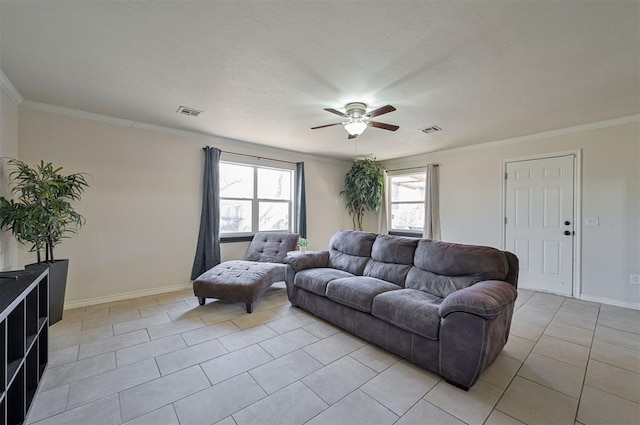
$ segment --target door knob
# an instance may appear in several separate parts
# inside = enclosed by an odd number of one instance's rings
[[[567,231],[569,230],[565,231],[564,230],[564,235],[571,235],[571,231]]]
[[[565,220],[564,225],[570,225],[571,224],[570,221],[566,221]]]

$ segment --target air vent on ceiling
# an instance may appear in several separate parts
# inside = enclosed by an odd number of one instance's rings
[[[200,115],[203,111],[188,107],[184,106],[180,106],[180,107],[177,111],[177,113],[189,116],[196,117]]]
[[[442,130],[439,126],[435,125],[433,126],[421,129],[419,130],[422,132],[427,134],[437,132]]]

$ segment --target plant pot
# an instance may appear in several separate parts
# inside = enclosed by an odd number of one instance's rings
[[[67,258],[49,263],[45,262],[26,265],[25,269],[41,268],[39,269],[49,268],[49,327],[62,319],[63,313],[67,277],[69,260]]]

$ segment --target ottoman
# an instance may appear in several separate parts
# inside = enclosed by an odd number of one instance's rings
[[[286,267],[284,261],[288,251],[292,251],[297,246],[298,234],[277,232],[259,232],[254,235],[244,260],[238,260],[226,261],[210,269],[198,277],[193,283],[194,294],[198,299],[200,305],[204,305],[206,298],[214,298],[237,302],[244,302],[248,313],[252,313],[252,305],[273,283],[284,280]]]
[[[204,305],[206,298],[215,298],[238,302],[245,302],[247,313],[252,313],[252,305],[273,283],[284,280],[286,265],[277,263],[265,263],[241,260],[227,261],[212,268],[197,278],[193,283],[194,292],[198,298],[199,304]]]

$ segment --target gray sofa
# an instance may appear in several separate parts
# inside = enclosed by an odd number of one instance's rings
[[[200,305],[204,305],[206,298],[213,298],[236,302],[243,302],[246,306],[247,313],[251,313],[253,304],[274,283],[284,280],[285,268],[284,261],[288,251],[296,250],[299,235],[294,233],[261,232],[254,235],[244,260],[227,261],[215,266],[198,277],[193,283],[194,294],[198,299]]]
[[[330,249],[287,257],[286,281],[288,298],[294,306],[298,306],[344,329],[443,377],[450,383],[464,389],[470,388],[501,351],[507,341],[517,292],[518,258],[513,254],[488,247],[457,244],[428,240],[343,230],[336,233],[330,241]]]

